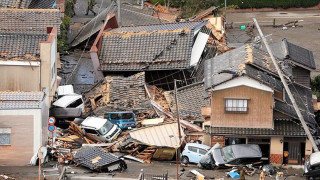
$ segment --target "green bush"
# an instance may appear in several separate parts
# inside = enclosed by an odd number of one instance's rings
[[[320,75],[318,75],[316,76],[311,79],[311,89],[313,94],[317,96],[318,101],[320,101]]]

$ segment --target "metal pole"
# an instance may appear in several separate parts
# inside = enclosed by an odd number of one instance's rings
[[[300,111],[299,107],[298,107],[294,98],[282,73],[276,61],[268,44],[266,39],[263,34],[256,19],[254,17],[253,20],[257,28],[262,40],[264,43],[270,56],[275,67],[283,84],[288,95],[298,116],[305,131],[308,138],[312,145],[315,152],[318,152],[319,150],[314,140],[306,123]]]
[[[141,0],[141,9],[145,8],[144,7],[144,0]]]
[[[118,10],[117,8],[118,20],[118,24],[121,28],[122,25],[121,18],[121,12],[120,14],[121,8],[121,4],[120,0],[117,0],[117,6]]]
[[[178,152],[179,152],[178,150],[181,144],[181,138],[180,123],[180,117],[179,112],[178,101],[177,92],[178,94],[177,90],[177,86],[176,84],[177,80],[175,78],[174,82],[175,96],[176,112],[177,120],[178,124],[179,140],[179,146],[176,151],[176,159],[177,175],[177,180],[179,180],[179,167],[178,163],[179,157]]]

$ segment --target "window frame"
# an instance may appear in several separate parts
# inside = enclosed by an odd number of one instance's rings
[[[225,100],[225,113],[234,113],[245,114],[249,112],[249,106],[248,108],[249,100],[251,99],[245,98],[224,98]],[[242,106],[239,106],[239,102],[242,101]],[[231,105],[232,106],[228,106],[230,101],[232,102]],[[241,109],[244,108],[245,108],[245,110]],[[235,103],[233,102],[236,101]],[[237,105],[234,105],[235,104]]]
[[[0,135],[9,135],[9,144],[0,144],[0,146],[11,146],[12,144],[12,143],[11,139],[12,141],[11,136],[11,128],[4,127],[0,127]]]

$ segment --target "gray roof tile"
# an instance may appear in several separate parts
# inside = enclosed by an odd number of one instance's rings
[[[274,135],[283,136],[306,136],[303,128],[300,123],[290,119],[275,119],[274,122],[274,129],[251,128],[221,127],[212,127],[212,132],[217,135],[253,135],[276,136]],[[205,131],[206,133],[210,133],[210,128],[209,126],[205,126]]]
[[[0,3],[0,8],[19,8],[23,9],[28,8],[28,7],[32,0],[1,0]]]
[[[47,27],[52,27],[56,26],[58,29],[58,33],[59,35],[61,20],[60,13],[58,9],[0,9],[0,33],[36,33],[34,34],[43,33],[47,33]]]
[[[9,33],[1,33],[0,36],[0,60],[11,60],[9,59],[16,60],[38,60],[40,57],[40,49],[39,45],[40,41],[44,41],[47,40],[48,34],[29,34],[13,33],[15,34]]]
[[[32,1],[28,7],[30,9],[48,9],[52,8],[54,4],[57,1],[55,0],[32,0]]]
[[[34,109],[41,108],[42,103],[44,95],[42,92],[0,92],[0,109],[4,110],[5,109]]]
[[[144,69],[147,70],[181,69],[188,67],[190,63],[192,46],[193,46],[194,29],[204,23],[201,22],[192,22],[188,23],[181,23],[167,24],[117,28],[105,33],[103,37],[99,57],[101,65],[101,70],[106,71],[131,71]]]

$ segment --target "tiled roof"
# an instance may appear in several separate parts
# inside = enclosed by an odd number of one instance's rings
[[[0,33],[36,33],[34,34],[43,33],[47,33],[47,27],[52,27],[56,26],[58,29],[58,33],[59,35],[61,21],[60,17],[60,13],[58,9],[0,9]]]
[[[32,0],[32,1],[28,7],[30,9],[48,9],[52,8],[54,4],[57,1],[55,0]]]
[[[287,119],[275,119],[274,122],[274,129],[251,128],[246,128],[226,127],[212,127],[212,132],[217,135],[253,135],[276,136],[274,135],[281,136],[306,136],[303,128],[301,124],[293,120]],[[209,126],[205,126],[205,131],[206,133],[210,133],[210,128]]]
[[[246,75],[265,84],[274,89],[279,91],[283,91],[283,85],[278,76],[274,66],[271,61],[267,53],[260,49],[258,49],[251,45],[245,45],[238,48],[213,58],[205,61],[205,74],[204,72],[205,80],[205,85],[206,89],[215,86],[231,79],[237,76]],[[289,87],[294,96],[299,107],[303,112],[304,118],[309,126],[311,131],[315,132],[317,130],[316,123],[313,113],[312,96],[311,90],[295,83],[291,83]],[[287,94],[285,94],[284,102],[276,101],[274,109],[293,118],[298,119],[295,111],[292,106],[292,104]],[[288,72],[291,71],[291,67],[286,67],[285,65],[284,70]],[[279,59],[276,60],[280,61]]]
[[[0,34],[0,60],[38,60],[40,57],[40,49],[39,45],[40,41],[44,41],[47,40],[48,35],[46,34],[27,34],[17,33],[11,34],[7,33],[4,33]]]
[[[123,3],[121,6],[121,22],[122,26],[133,26],[144,25],[159,24],[160,22],[158,18],[152,16],[153,11],[151,11],[147,8],[141,9],[129,4]],[[108,14],[112,14],[112,13],[116,15],[116,17],[118,16],[116,3],[113,0],[108,7],[91,20],[83,27],[79,33],[72,42],[72,46],[76,46],[77,45],[84,41],[94,34],[98,32],[104,24]],[[163,23],[168,22],[161,19],[161,23]]]
[[[288,58],[290,59],[296,63],[303,65],[312,69],[314,69],[316,68],[314,59],[312,51],[308,50],[304,48],[291,43],[286,39],[283,39],[282,41],[271,45],[272,50],[275,56],[279,57],[281,59]]]
[[[0,92],[0,109],[4,110],[5,109],[32,109],[41,108],[41,104],[44,96],[43,92]]]
[[[191,52],[193,44],[194,30],[199,27],[199,28],[205,23],[201,22],[187,22],[185,23],[179,23],[129,27],[125,27],[114,29],[108,32],[105,32],[102,41],[99,57],[101,64],[101,70],[105,71],[138,70],[144,69],[147,70],[183,69],[189,66],[191,57]]]
[[[23,9],[28,8],[28,7],[32,0],[1,0],[0,3],[0,8],[19,8]]]
[[[201,108],[209,105],[209,99],[205,100],[205,90],[203,81],[198,83],[196,83],[179,88],[178,89],[178,103],[180,115],[183,117],[192,116],[197,117],[201,117]],[[170,92],[172,102],[169,103],[171,111],[176,114],[176,109],[174,96],[175,92]]]

